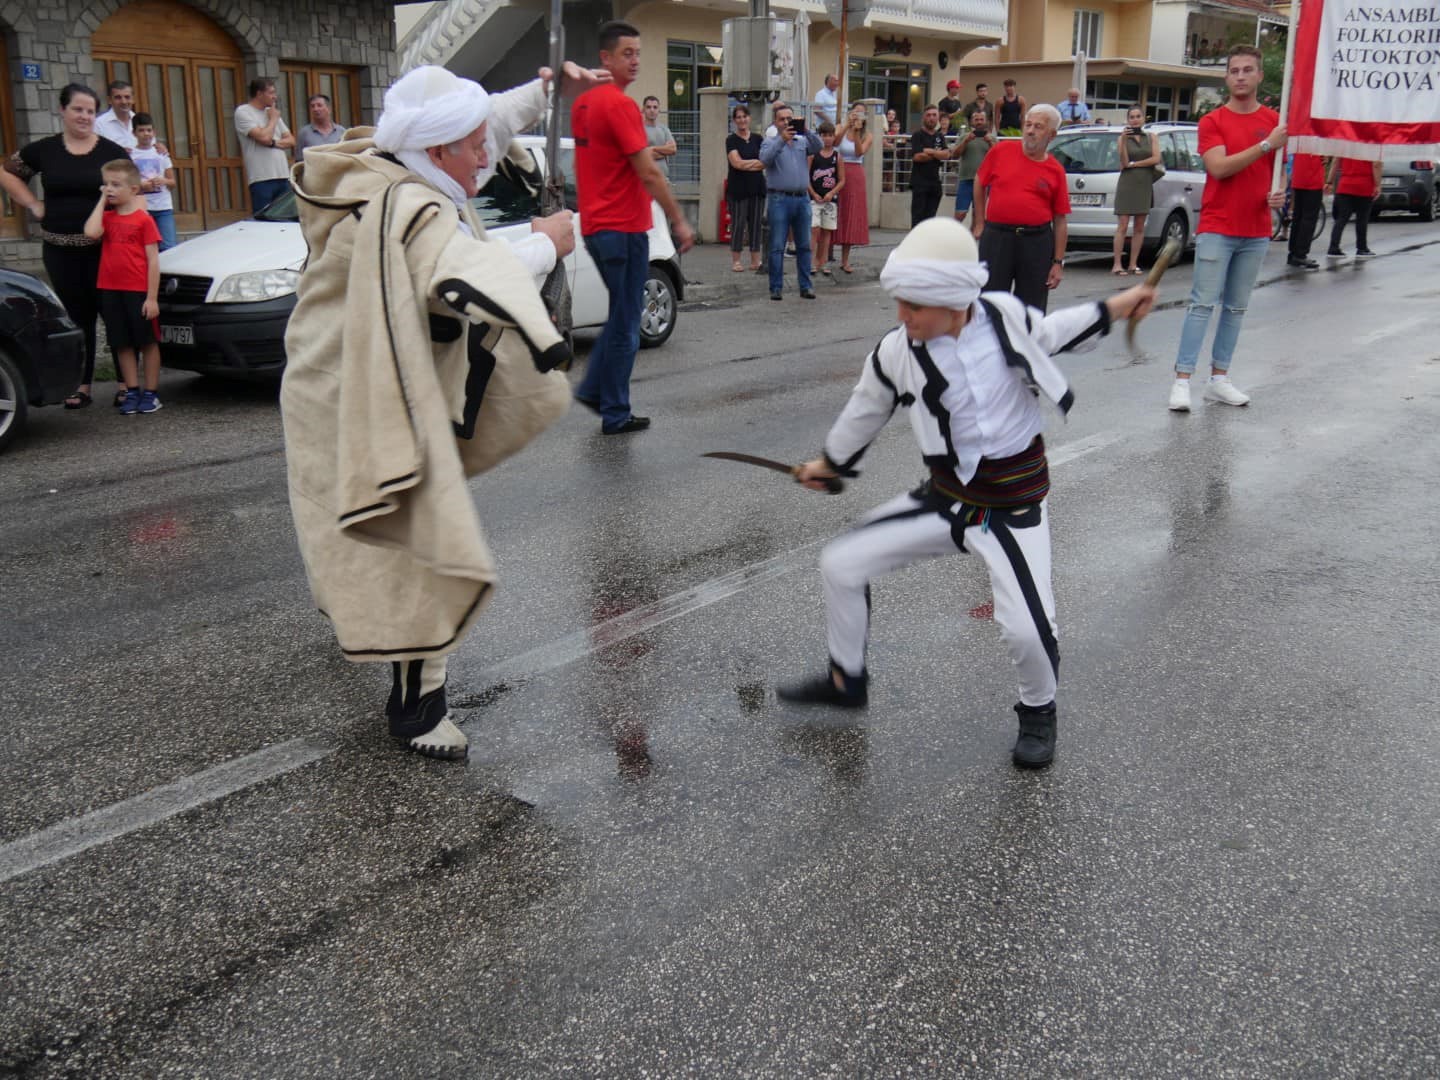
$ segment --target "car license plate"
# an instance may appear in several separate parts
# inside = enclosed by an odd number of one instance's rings
[[[1086,206],[1103,206],[1105,198],[1104,193],[1075,193],[1070,196],[1071,205]]]
[[[1402,186],[1402,178],[1392,176],[1382,177],[1382,186],[1387,188],[1398,187]]]
[[[193,327],[186,325],[161,325],[161,344],[193,345]]]

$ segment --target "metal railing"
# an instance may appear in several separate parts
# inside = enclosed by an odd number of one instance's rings
[[[881,136],[882,150],[882,191],[889,193],[909,192],[912,164],[909,133]],[[940,173],[943,193],[953,195],[959,180],[960,160],[943,161]],[[959,135],[946,135],[947,146],[952,149],[958,141]]]
[[[668,159],[668,174],[671,185],[698,185],[700,178],[700,110],[672,110],[662,116],[674,137],[677,153]]]

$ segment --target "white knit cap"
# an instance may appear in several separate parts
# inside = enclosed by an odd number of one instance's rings
[[[978,297],[988,279],[988,266],[979,260],[976,242],[968,229],[952,218],[935,217],[927,220],[914,227],[889,256],[880,276],[881,285],[891,298],[925,306],[934,306],[960,310],[968,308]]]
[[[486,91],[477,82],[462,78],[441,67],[423,66],[411,70],[389,88],[384,97],[384,106],[374,133],[375,146],[385,152],[419,151],[456,142],[471,134],[489,117],[490,105]]]

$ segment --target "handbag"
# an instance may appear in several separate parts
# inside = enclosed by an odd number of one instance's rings
[[[1162,162],[1158,162],[1151,167],[1152,175],[1152,183],[1165,175],[1165,167]]]

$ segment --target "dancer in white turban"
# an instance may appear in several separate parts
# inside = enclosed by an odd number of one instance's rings
[[[420,754],[453,760],[466,756],[467,739],[448,715],[445,665],[492,593],[496,575],[466,481],[519,449],[568,408],[568,383],[558,368],[570,355],[544,307],[533,279],[574,248],[570,213],[533,221],[533,235],[518,247],[490,238],[468,205],[518,132],[536,123],[545,111],[549,70],[527,85],[496,95],[443,69],[423,66],[408,73],[388,90],[376,129],[352,128],[341,143],[311,148],[291,174],[309,254],[286,335],[287,367],[281,393],[292,509],[312,592],[348,660],[390,663],[393,678],[386,713],[390,734]],[[564,81],[580,91],[609,76],[565,64]]]
[[[1052,761],[1056,724],[1055,698],[1059,659],[1050,576],[1049,485],[1041,395],[1063,416],[1074,402],[1065,377],[1050,355],[1090,345],[1118,319],[1147,313],[1156,291],[1143,283],[1100,303],[1080,305],[1045,317],[1009,293],[981,293],[988,272],[969,231],[952,219],[934,218],[918,224],[892,253],[881,273],[881,285],[896,302],[899,322],[869,354],[847,405],[827,436],[822,456],[799,467],[798,479],[818,491],[834,476],[857,476],[856,464],[897,407],[905,407],[929,477],[918,488],[878,507],[822,552],[830,665],[825,675],[778,690],[782,700],[856,708],[868,704],[867,648],[872,577],[924,560],[965,550],[980,555],[990,573],[995,618],[1019,674],[1019,735],[1011,757],[1018,767],[1042,767]]]

